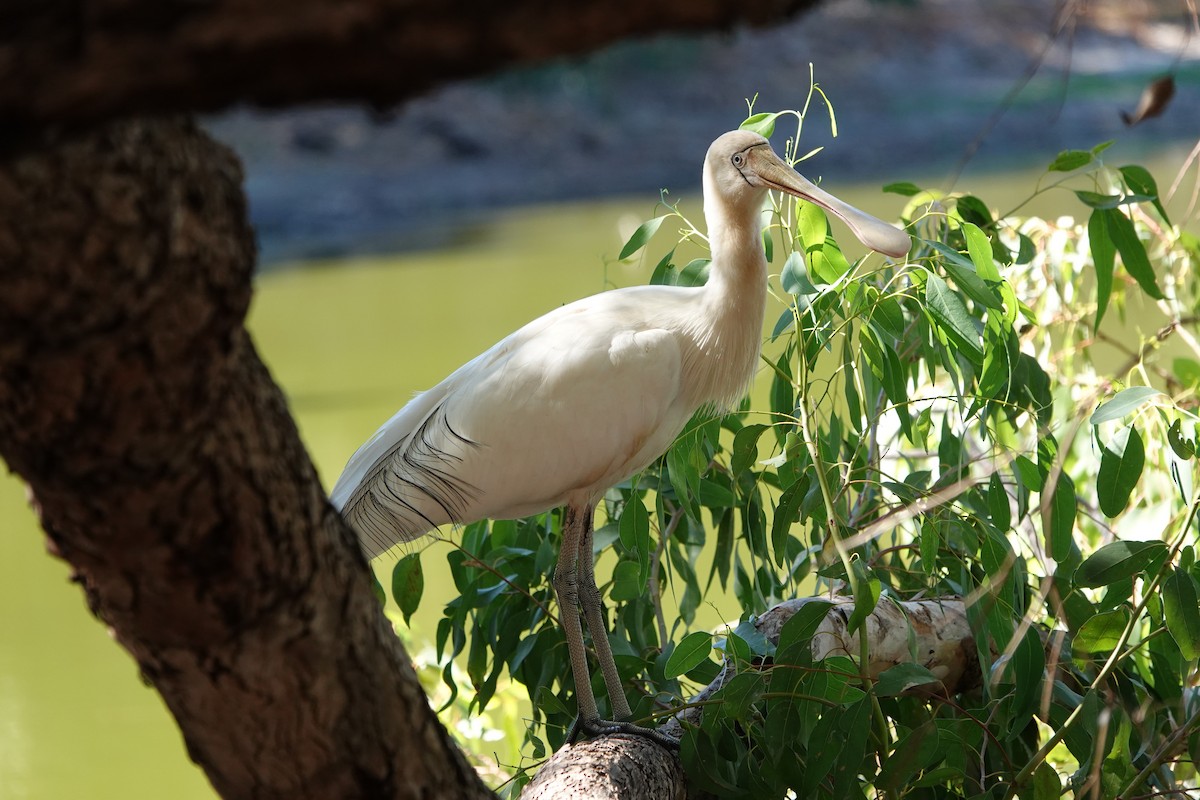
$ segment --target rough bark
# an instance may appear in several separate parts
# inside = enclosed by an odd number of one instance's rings
[[[231,798],[490,797],[432,713],[413,672],[374,599],[358,545],[328,504],[281,396],[243,328],[254,250],[236,157],[184,120],[121,122],[77,138],[52,139],[0,167],[0,453],[27,482],[53,549],[71,564],[92,608],[137,661],[179,722],[190,753],[223,796]]]
[[[659,32],[727,28],[738,22],[763,25],[815,4],[815,0],[579,0],[570,3],[415,0],[119,0],[5,0],[0,7],[0,129],[10,135],[54,123],[82,124],[136,112],[210,111],[243,101],[272,106],[320,100],[364,100],[388,107],[442,83],[506,67],[585,52],[622,38]]]
[[[660,745],[644,737],[616,734],[564,747],[546,763],[522,793],[521,800],[559,800],[564,797],[579,800],[683,800],[686,796],[686,778],[678,758]]]

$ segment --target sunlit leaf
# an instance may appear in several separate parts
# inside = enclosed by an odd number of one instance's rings
[[[1087,620],[1075,635],[1071,645],[1078,651],[1089,653],[1101,653],[1110,651],[1119,645],[1130,616],[1129,610],[1123,606],[1096,615]]]
[[[1067,150],[1060,153],[1048,167],[1049,171],[1069,172],[1087,165],[1091,163],[1094,157],[1091,152],[1080,150]]]
[[[1094,425],[1122,418],[1136,409],[1152,397],[1162,394],[1159,390],[1145,386],[1134,386],[1123,390],[1109,400],[1101,404],[1092,415],[1089,422]]]
[[[1167,546],[1161,541],[1127,541],[1121,540],[1104,545],[1082,562],[1075,572],[1074,579],[1076,584],[1086,587],[1101,587],[1135,575],[1148,568],[1151,564],[1164,558],[1167,552]]]
[[[769,113],[757,113],[752,115],[743,121],[739,127],[741,130],[750,130],[763,136],[769,138],[773,135],[776,121],[780,115],[779,111]]]
[[[788,257],[781,272],[780,278],[783,289],[788,293],[794,295],[809,295],[816,294],[818,290],[813,285],[809,279],[803,256],[799,251],[793,251]]]
[[[641,223],[619,253],[618,260],[624,260],[630,257],[644,247],[664,223],[671,215],[658,216]]]
[[[884,193],[892,193],[909,197],[914,196],[920,193],[922,189],[913,183],[904,181],[905,182],[895,182],[887,184],[881,188]]]

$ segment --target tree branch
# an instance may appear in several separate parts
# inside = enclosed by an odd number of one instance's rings
[[[440,0],[271,0],[96,0],[82,4],[76,0],[11,0],[0,18],[0,127],[8,136],[25,135],[49,124],[81,125],[131,113],[216,110],[244,102],[272,106],[318,101],[367,101],[382,107],[394,105],[448,81],[480,75],[503,68],[587,52],[623,38],[669,31],[692,31],[773,22],[815,4],[814,0],[584,0],[570,3],[520,2],[444,2]]]

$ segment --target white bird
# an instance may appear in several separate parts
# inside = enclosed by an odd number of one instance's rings
[[[707,284],[700,287],[642,286],[608,291],[556,309],[519,329],[404,406],[352,456],[330,496],[355,532],[369,558],[444,524],[522,517],[565,505],[561,550],[553,580],[570,654],[582,729],[593,735],[621,730],[656,735],[651,731],[623,722],[631,716],[607,639],[600,594],[594,579],[592,529],[595,504],[609,488],[648,466],[666,450],[698,408],[726,409],[741,399],[755,374],[761,345],[767,274],[761,231],[761,213],[768,190],[775,189],[815,203],[841,218],[867,247],[898,258],[909,252],[909,235],[836,199],[791,169],[758,133],[735,131],[720,136],[708,149],[703,172],[704,209],[712,258]],[[591,688],[579,610],[583,611],[617,723],[600,719]]]

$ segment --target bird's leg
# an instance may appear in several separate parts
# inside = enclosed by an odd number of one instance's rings
[[[594,511],[590,509],[583,517],[578,566],[579,576],[578,584],[579,600],[602,673],[615,720],[628,720],[632,715],[628,701],[624,693],[608,639],[603,611],[602,599],[594,575],[593,526]]]
[[[558,598],[560,615],[568,643],[576,687],[579,717],[568,738],[572,742],[581,729],[591,735],[630,733],[647,737],[670,749],[678,749],[679,742],[666,734],[628,722],[631,711],[623,691],[607,637],[599,591],[594,578],[594,562],[592,548],[592,523],[594,508],[590,506],[582,510],[567,506],[563,528],[563,543],[554,577],[555,590]],[[617,721],[600,720],[588,673],[579,612],[580,607],[584,612]]]
[[[590,507],[583,515],[578,513],[568,505],[565,515],[562,537],[562,545],[554,574],[553,583],[559,607],[559,614],[567,643],[573,674],[580,720],[585,726],[598,720],[599,716],[591,685],[579,611],[578,573],[577,567],[580,557],[580,546],[583,536],[583,519],[591,513]]]

